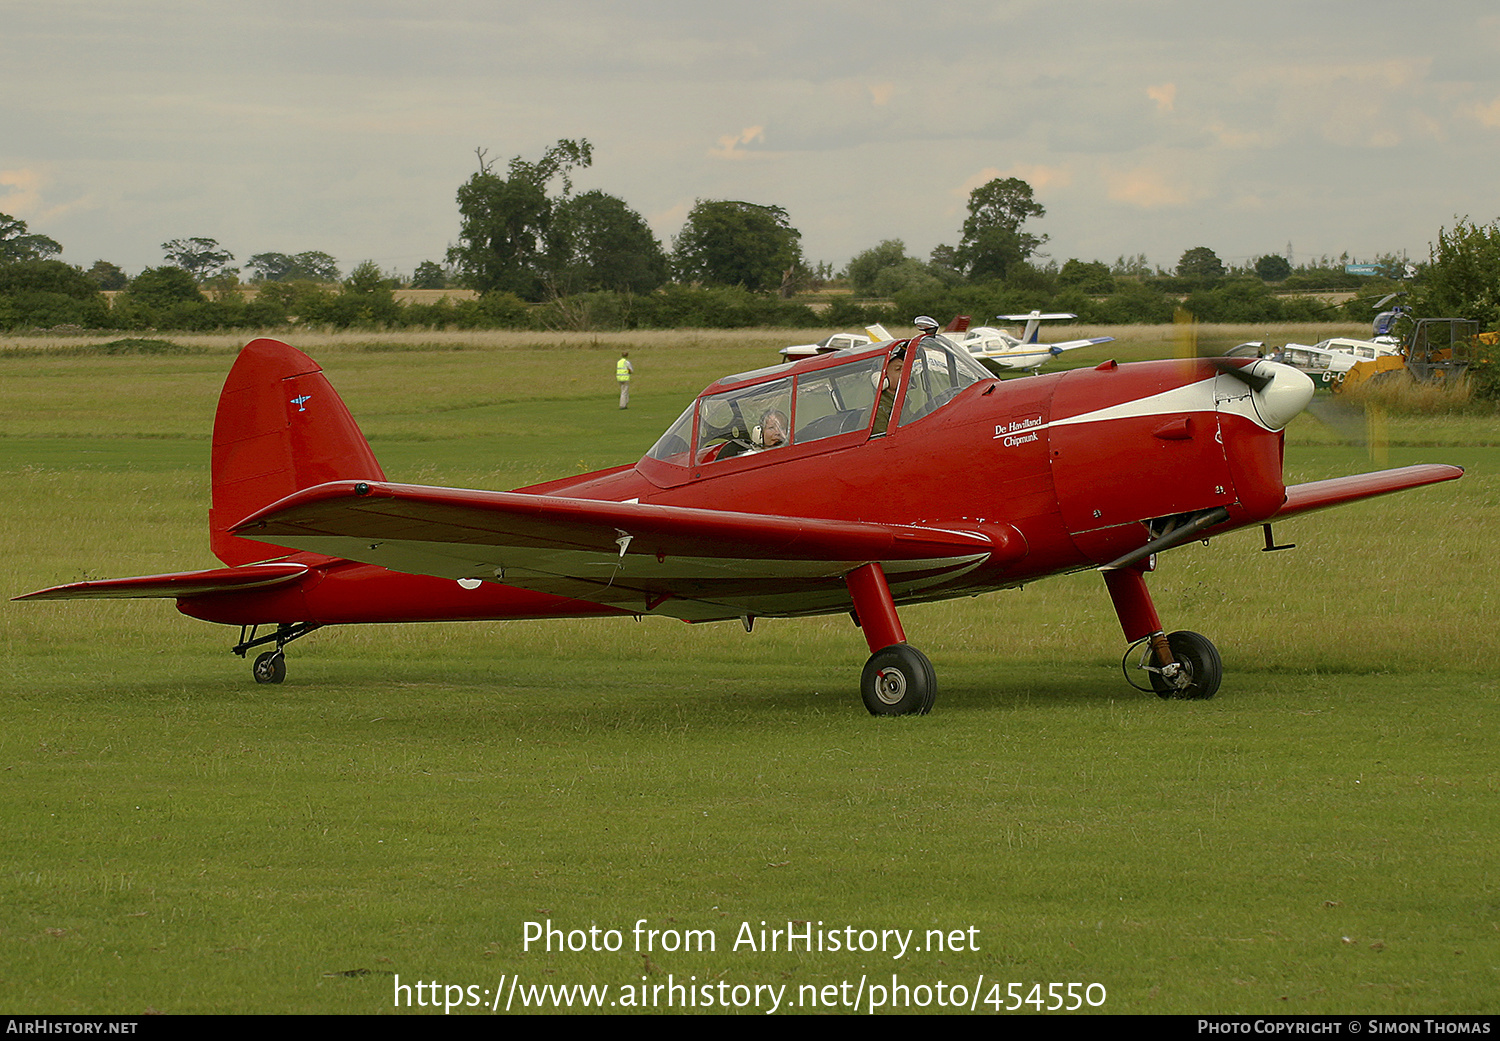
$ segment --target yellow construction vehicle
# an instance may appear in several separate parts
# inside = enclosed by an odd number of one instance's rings
[[[1475,344],[1500,344],[1500,333],[1479,333],[1478,322],[1470,319],[1435,318],[1414,320],[1403,344],[1401,354],[1374,358],[1356,363],[1333,386],[1335,392],[1344,392],[1371,380],[1395,378],[1394,374],[1403,372],[1418,382],[1447,382],[1460,378],[1471,362]]]

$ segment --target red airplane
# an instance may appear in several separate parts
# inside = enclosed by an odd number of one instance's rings
[[[283,681],[286,645],[326,625],[357,623],[659,614],[697,622],[849,613],[870,646],[860,690],[871,714],[927,713],[938,688],[930,660],[906,642],[896,605],[974,595],[1086,568],[1099,568],[1146,685],[1163,697],[1212,698],[1223,669],[1214,644],[1194,632],[1164,633],[1144,580],[1162,549],[1260,524],[1272,549],[1271,522],[1364,498],[1458,478],[1458,466],[1422,465],[1285,487],[1282,479],[1283,428],[1310,400],[1314,386],[1303,373],[1269,361],[1225,358],[1115,364],[1009,381],[997,379],[925,320],[922,334],[725,377],[708,386],[637,463],[504,493],[390,484],[347,409],[315,362],[286,343],[260,338],[242,349],[222,389],[213,435],[210,543],[225,568],[55,586],[16,599],[167,597],[191,617],[242,627],[235,654],[273,645],[253,662],[257,682]]]

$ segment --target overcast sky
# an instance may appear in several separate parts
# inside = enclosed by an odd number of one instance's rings
[[[163,262],[160,244],[176,237],[214,237],[242,263],[257,252],[328,251],[347,269],[367,258],[400,273],[443,256],[459,230],[454,191],[477,167],[476,146],[504,164],[514,154],[534,160],[559,138],[588,138],[595,161],[574,186],[617,194],[646,218],[668,249],[695,199],[737,199],[785,207],[810,259],[836,265],[885,238],[901,238],[916,257],[958,240],[969,190],[997,176],[1025,178],[1048,213],[1027,227],[1051,238],[1043,250],[1058,263],[1141,253],[1166,268],[1200,244],[1236,264],[1292,246],[1294,263],[1347,252],[1359,259],[1402,250],[1423,260],[1439,229],[1463,214],[1485,223],[1500,217],[1500,6],[1492,0],[1269,0],[1233,5],[1187,0],[775,0],[733,5],[691,0],[449,0],[441,4],[388,0],[0,0],[0,208],[64,245],[62,259],[86,267],[101,257],[134,272]]]

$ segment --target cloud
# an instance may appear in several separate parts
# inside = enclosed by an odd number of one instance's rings
[[[42,176],[36,171],[28,169],[14,170],[0,170],[0,205],[7,213],[29,219],[34,218],[42,208],[41,193]]]
[[[1500,129],[1500,98],[1496,100],[1487,104],[1476,104],[1471,111],[1473,115],[1482,126]]]
[[[95,196],[85,195],[66,203],[48,203],[42,191],[51,179],[42,171],[30,168],[0,170],[0,211],[19,217],[33,225],[58,219],[75,210],[92,208]]]
[[[1149,86],[1145,90],[1148,97],[1156,102],[1159,112],[1170,112],[1174,110],[1177,88],[1174,82],[1157,85]]]
[[[719,137],[719,147],[710,149],[708,154],[713,157],[734,160],[743,159],[752,154],[742,147],[757,141],[764,142],[764,126],[757,125],[745,128],[737,134],[726,135]]]
[[[869,85],[868,89],[873,104],[878,107],[883,107],[889,103],[895,92],[895,83],[887,81],[882,83]]]
[[[1004,176],[997,167],[986,167],[968,178],[958,186],[952,190],[951,194],[966,202],[973,191],[995,179]]]
[[[1225,148],[1237,150],[1266,147],[1272,143],[1273,137],[1269,133],[1235,128],[1215,120],[1207,125],[1206,130]]]
[[[1202,193],[1180,177],[1147,167],[1139,167],[1132,170],[1110,171],[1105,174],[1108,198],[1144,209],[1155,209],[1185,206],[1199,199]]]
[[[1067,187],[1073,182],[1072,170],[1064,166],[1052,166],[1036,164],[1014,164],[1005,175],[1017,177],[1029,183],[1036,192],[1044,192],[1049,189]]]

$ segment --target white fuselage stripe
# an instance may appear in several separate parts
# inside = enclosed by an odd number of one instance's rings
[[[1144,398],[1130,400],[1072,416],[1053,419],[1047,423],[1028,428],[1026,432],[1054,427],[1156,416],[1177,415],[1194,412],[1218,413],[1223,412],[1243,416],[1265,428],[1254,407],[1252,392],[1241,384],[1216,392],[1216,385],[1222,377],[1215,376],[1197,382],[1157,393]]]

